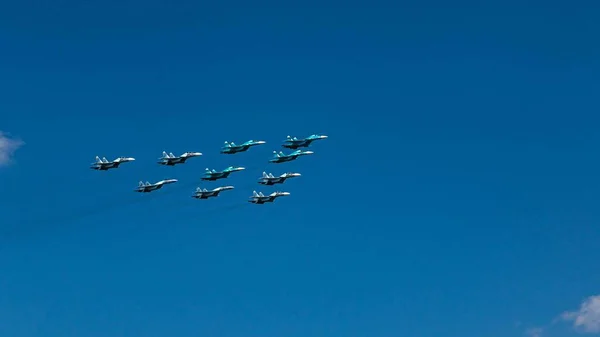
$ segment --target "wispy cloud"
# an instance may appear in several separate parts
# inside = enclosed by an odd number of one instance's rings
[[[5,166],[11,162],[15,151],[25,144],[24,142],[18,139],[12,138],[5,132],[0,131],[0,166]]]
[[[595,296],[592,296],[585,299],[578,310],[566,312],[561,315],[562,320],[573,322],[573,327],[578,331],[586,333],[600,333],[600,294]]]
[[[541,337],[544,330],[543,328],[537,327],[533,327],[535,328],[530,328],[526,330],[525,334],[529,337]]]

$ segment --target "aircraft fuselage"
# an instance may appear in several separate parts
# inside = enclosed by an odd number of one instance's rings
[[[298,158],[298,155],[294,155],[292,156],[278,157],[273,159],[272,162],[275,163],[280,163],[292,161]]]
[[[161,188],[162,186],[163,185],[159,185],[157,186],[145,186],[136,190],[139,192],[146,193],[154,191]]]
[[[216,173],[211,173],[211,174],[201,178],[202,180],[213,181],[220,179],[226,178],[229,176],[230,172],[220,172]]]
[[[286,178],[276,177],[278,178],[272,178],[264,179],[259,182],[261,184],[270,186],[273,185],[277,184],[281,184],[284,182]]]
[[[171,159],[166,159],[158,163],[168,166],[173,166],[177,164],[183,164],[188,159],[186,158],[169,158]]]
[[[118,168],[120,164],[121,163],[118,162],[114,163],[107,163],[93,166],[92,169],[99,170],[108,170],[114,168]]]
[[[224,148],[221,152],[221,153],[226,154],[233,154],[246,151],[251,147],[249,146],[241,146],[237,147],[238,146],[234,147]]]

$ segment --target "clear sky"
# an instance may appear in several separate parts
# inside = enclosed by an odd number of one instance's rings
[[[439,1],[383,2],[326,1],[220,2],[136,0],[102,1],[21,1],[0,3],[0,132],[0,191],[0,335],[10,337],[164,337],[400,337],[505,337],[520,336],[569,337],[600,330],[600,285],[599,252],[599,173],[600,5],[590,2],[545,2],[525,7],[512,0],[493,5]],[[281,166],[266,163],[287,135],[303,137],[320,132],[330,137],[311,146],[315,154]],[[251,205],[245,201],[254,189],[268,193],[276,189],[255,183],[264,169],[275,174],[296,170],[303,175],[278,188],[292,193],[270,205]],[[231,164],[248,167],[223,182],[237,188],[209,201],[189,198],[196,187],[215,188],[222,181],[203,183],[199,179],[205,168],[223,169]],[[116,170],[99,172],[88,169],[95,156],[134,156],[137,160]],[[173,168],[155,164],[163,150],[176,153],[199,151],[205,155]],[[267,144],[233,156],[218,154],[223,141],[241,142],[251,139],[266,140]],[[133,192],[139,180],[155,180],[177,178],[180,182],[144,196]]]

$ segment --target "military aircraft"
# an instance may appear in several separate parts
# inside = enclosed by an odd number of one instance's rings
[[[220,179],[226,178],[233,172],[240,171],[246,169],[243,167],[235,167],[231,166],[229,167],[228,167],[222,171],[211,170],[207,168],[205,173],[203,177],[201,178],[202,180],[213,181]]]
[[[258,179],[259,184],[268,185],[268,186],[276,184],[282,184],[284,183],[286,179],[301,176],[301,174],[300,173],[296,173],[288,172],[276,177],[271,173],[269,173],[263,172],[263,173],[262,177]]]
[[[151,192],[155,190],[157,190],[163,187],[163,185],[168,184],[174,183],[178,181],[177,179],[165,179],[167,180],[162,180],[152,184],[147,181],[146,183],[140,181],[137,189],[133,191],[145,193]]]
[[[181,164],[185,163],[188,158],[200,156],[203,154],[199,152],[186,152],[184,153],[180,156],[175,156],[172,152],[167,154],[164,150],[162,153],[162,157],[159,158],[158,164],[169,166],[173,166],[177,164]]]
[[[212,190],[207,190],[206,188],[202,189],[199,186],[196,190],[194,195],[192,195],[193,198],[202,199],[207,199],[210,197],[217,197],[221,191],[233,189],[235,188],[232,186],[221,186],[223,187],[218,187]]]
[[[281,150],[278,154],[277,151],[273,151],[274,155],[274,157],[268,162],[275,163],[280,163],[292,161],[303,155],[309,155],[315,153],[311,151],[307,151],[298,150],[286,155]]]
[[[257,193],[256,191],[253,191],[253,195],[247,200],[251,203],[258,204],[262,204],[270,202],[274,202],[275,199],[282,196],[288,196],[291,194],[288,192],[274,192],[269,195],[265,196],[262,192]]]
[[[223,154],[233,154],[247,151],[250,147],[258,145],[266,144],[266,142],[264,141],[258,141],[250,140],[248,141],[243,143],[239,145],[237,145],[233,142],[229,142],[225,141],[225,143],[221,150],[222,155]]]
[[[120,164],[126,162],[135,161],[135,158],[129,157],[119,157],[112,161],[108,161],[105,156],[102,159],[98,156],[96,156],[96,160],[90,167],[91,169],[100,170],[108,170],[114,168],[118,168]]]
[[[295,137],[292,137],[288,135],[286,139],[282,145],[285,148],[292,149],[294,150],[300,148],[306,147],[306,148],[310,146],[312,142],[328,138],[328,136],[324,135],[313,134],[313,135],[303,139],[299,139]]]

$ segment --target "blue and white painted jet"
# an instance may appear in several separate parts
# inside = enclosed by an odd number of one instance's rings
[[[271,173],[269,173],[263,172],[262,176],[258,181],[259,184],[267,185],[269,186],[277,184],[283,184],[288,178],[299,177],[302,175],[300,173],[296,173],[288,172],[276,177]]]
[[[232,186],[221,186],[223,187],[218,187],[212,190],[207,190],[206,188],[202,189],[199,187],[196,189],[195,194],[191,197],[198,199],[207,199],[211,197],[217,197],[221,191],[234,189],[234,187]]]
[[[281,151],[278,153],[277,151],[273,151],[274,155],[273,158],[268,162],[275,163],[280,163],[292,161],[296,159],[300,156],[306,155],[310,155],[314,153],[313,151],[309,151],[297,150],[289,154],[285,154]]]
[[[226,178],[232,173],[238,171],[245,170],[245,168],[243,167],[235,167],[231,166],[229,167],[228,167],[222,171],[217,171],[213,169],[211,170],[207,168],[205,173],[203,177],[201,178],[202,180],[213,181]]]
[[[260,141],[250,140],[248,141],[243,143],[239,145],[237,145],[233,142],[227,142],[226,140],[224,145],[221,149],[221,153],[224,154],[233,154],[247,151],[250,147],[265,144],[267,143],[264,141]]]
[[[257,193],[256,191],[253,191],[253,195],[248,200],[250,203],[259,204],[274,202],[276,198],[283,196],[288,196],[291,194],[288,192],[274,192],[266,196],[261,192]]]
[[[158,164],[169,166],[173,166],[177,164],[181,164],[185,163],[187,159],[194,157],[200,156],[203,154],[199,152],[186,152],[179,156],[175,156],[172,152],[170,153],[165,152],[167,151],[163,151],[162,155],[163,156],[159,158]]]
[[[167,180],[162,180],[157,182],[153,184],[149,183],[148,181],[144,183],[145,182],[140,181],[137,189],[133,191],[145,193],[151,192],[155,190],[161,189],[164,185],[174,183],[178,181],[177,179],[165,179]]]
[[[96,160],[90,167],[91,169],[100,170],[108,170],[114,168],[118,168],[120,164],[124,163],[125,162],[135,161],[135,158],[129,157],[119,157],[112,161],[108,161],[105,156],[102,159],[98,156],[96,156]]]
[[[328,136],[324,135],[323,135],[314,134],[310,136],[302,139],[295,138],[297,137],[292,137],[288,135],[286,139],[282,145],[285,148],[292,149],[294,150],[300,148],[306,148],[310,146],[314,141],[328,138]]]

